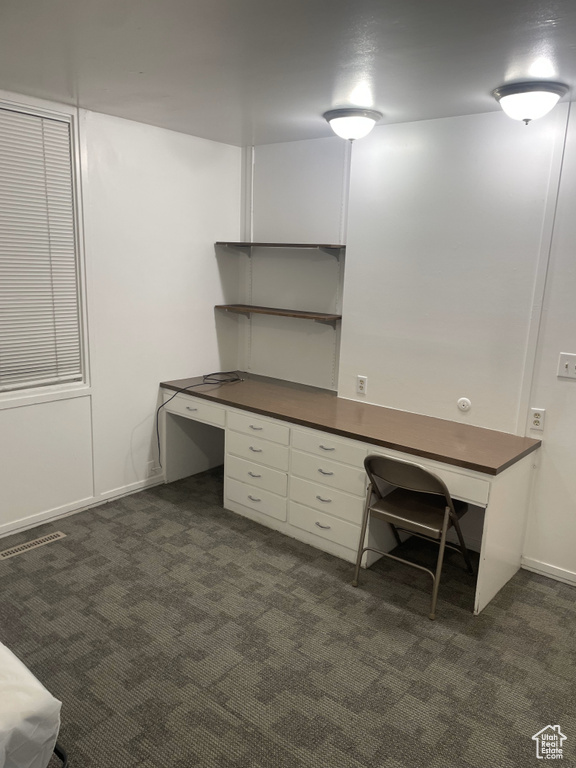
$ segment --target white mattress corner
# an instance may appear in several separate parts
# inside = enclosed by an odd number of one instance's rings
[[[46,768],[50,760],[59,731],[61,703],[43,686],[24,664],[5,646],[0,643],[0,768]]]

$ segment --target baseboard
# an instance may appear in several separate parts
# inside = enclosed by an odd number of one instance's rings
[[[94,503],[94,497],[87,497],[68,504],[39,513],[28,516],[28,517],[0,525],[0,538],[4,537],[8,535],[23,531],[42,525],[53,520],[73,514],[86,508]]]
[[[107,501],[111,499],[115,499],[127,495],[161,484],[165,482],[163,473],[145,480],[136,482],[100,493],[97,498],[103,501]]]
[[[522,557],[521,562],[521,567],[527,570],[556,580],[576,587],[576,572],[569,571],[531,558]]]
[[[23,519],[0,525],[0,538],[31,529],[39,526],[86,510],[103,504],[115,499],[135,493],[164,483],[163,475],[159,475],[144,481],[140,481],[99,495],[78,500],[72,503],[43,512],[35,514]]]

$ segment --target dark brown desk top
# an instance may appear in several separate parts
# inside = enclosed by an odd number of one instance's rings
[[[241,373],[243,381],[218,385],[205,384],[186,390],[187,394],[225,405],[369,443],[492,475],[496,475],[539,447],[542,441],[460,423],[340,398],[334,392],[278,380]],[[161,387],[179,392],[202,381],[202,377],[160,383]]]

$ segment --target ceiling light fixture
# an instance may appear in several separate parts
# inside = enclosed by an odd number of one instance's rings
[[[340,108],[327,111],[323,116],[330,125],[335,134],[342,138],[352,141],[366,136],[383,116],[380,112],[371,109],[353,108]]]
[[[506,114],[513,119],[524,121],[527,125],[529,121],[545,116],[555,106],[559,99],[569,91],[568,86],[562,83],[551,81],[533,81],[505,84],[495,89],[491,92]]]

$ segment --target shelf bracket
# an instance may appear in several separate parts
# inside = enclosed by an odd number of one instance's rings
[[[221,242],[216,244],[216,248],[224,248],[227,250],[238,251],[242,253],[246,253],[249,258],[252,256],[252,245],[248,244],[234,243]]]
[[[325,248],[321,246],[318,246],[318,250],[333,256],[339,261],[341,254],[345,247],[337,248]]]
[[[320,324],[329,325],[336,329],[337,320],[329,319],[325,319],[315,318],[313,321]]]

